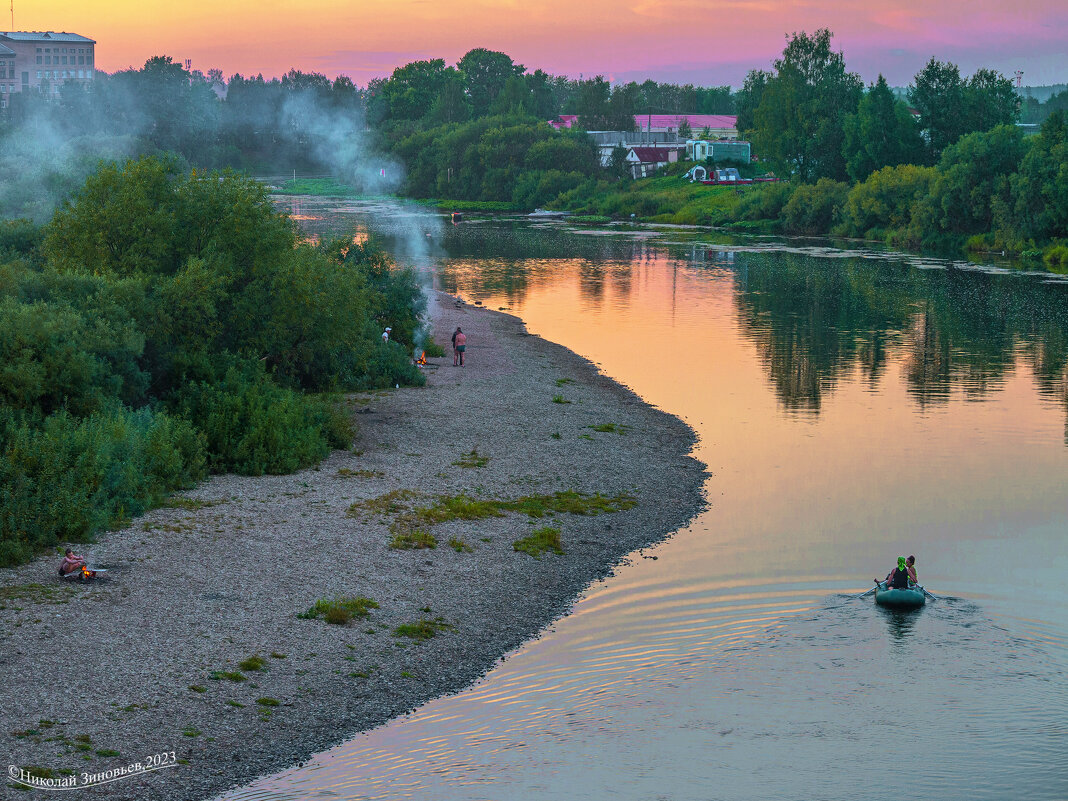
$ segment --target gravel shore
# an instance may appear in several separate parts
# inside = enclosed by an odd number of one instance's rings
[[[211,478],[175,506],[156,510],[85,548],[94,564],[109,567],[106,580],[64,584],[55,574],[56,556],[17,568],[0,570],[0,735],[9,766],[40,766],[70,780],[174,752],[178,766],[79,791],[79,798],[197,800],[281,769],[438,696],[467,686],[506,654],[565,612],[578,593],[636,548],[656,542],[687,522],[702,506],[703,467],[689,456],[694,435],[681,421],[651,407],[568,350],[527,333],[520,320],[438,295],[432,303],[436,341],[446,343],[457,324],[468,334],[467,366],[452,367],[452,357],[430,360],[427,387],[354,395],[349,402],[360,430],[352,451],[337,451],[316,468],[285,476]],[[441,495],[507,499],[565,491],[634,496],[633,508],[589,517],[564,513],[537,519],[516,512],[480,520],[452,520],[432,526],[436,549],[391,550],[390,514],[348,514],[350,506],[399,489],[418,493],[406,503],[426,505]],[[365,596],[379,603],[367,617],[342,626],[298,617],[322,597]],[[544,526],[559,528],[564,555],[546,553],[538,560],[513,548],[513,542]],[[435,636],[422,641],[395,635],[396,626],[421,620],[445,623]],[[7,785],[0,796],[22,799],[39,795]],[[264,662],[260,670],[239,664],[256,655]],[[449,547],[453,537],[471,550]]]

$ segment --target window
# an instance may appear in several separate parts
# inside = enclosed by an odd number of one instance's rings
[[[83,66],[85,61],[84,56],[78,56],[78,64]]]
[[[42,64],[42,57],[41,55],[37,55],[36,58],[36,63],[38,64]]]
[[[51,57],[49,56],[45,56],[45,64],[50,66],[51,62]]]
[[[61,59],[62,59],[61,63],[65,65],[67,64],[67,56],[62,56]]]
[[[83,80],[84,78],[84,71],[82,70],[78,70],[78,76],[79,80]]]
[[[42,77],[42,73],[39,69],[37,72],[36,70],[36,77],[39,81]]]

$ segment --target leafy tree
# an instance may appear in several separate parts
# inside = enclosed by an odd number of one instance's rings
[[[463,76],[459,71],[449,68],[445,74],[439,92],[430,109],[428,117],[434,124],[461,122],[470,118],[472,107],[471,102],[465,91],[465,84]]]
[[[387,118],[393,120],[417,120],[422,118],[433,105],[449,78],[448,70],[443,59],[434,59],[412,62],[394,70],[390,78],[375,87],[375,98]]]
[[[895,100],[883,76],[879,75],[878,80],[862,98],[856,114],[848,116],[845,121],[845,137],[843,153],[847,160],[846,169],[852,181],[863,181],[867,176],[883,167],[906,163],[922,155],[922,141],[914,121],[904,104]]]
[[[913,85],[908,88],[909,103],[919,112],[919,125],[927,140],[928,154],[928,163],[936,162],[943,149],[961,137],[967,130],[967,105],[965,97],[965,86],[957,66],[951,63],[938,62],[933,56],[925,67],[915,76]]]
[[[466,89],[472,105],[474,116],[483,116],[488,113],[493,102],[505,87],[509,78],[522,75],[526,69],[521,65],[515,64],[507,54],[482,48],[476,48],[467,52],[457,63],[457,67],[462,74]]]
[[[691,139],[693,134],[689,121],[685,117],[680,120],[677,134],[680,139]]]
[[[996,71],[985,69],[979,69],[969,79],[966,90],[966,100],[969,131],[987,131],[998,125],[1014,124],[1017,120],[1019,100],[1011,81]]]
[[[939,163],[939,175],[932,190],[931,198],[937,211],[935,218],[943,231],[961,234],[986,232],[991,230],[995,200],[1005,203],[1010,199],[1010,177],[1019,167],[1027,147],[1019,128],[1003,124],[989,131],[969,134],[945,150]]]
[[[761,70],[751,70],[747,75],[742,88],[736,95],[735,100],[737,115],[737,126],[740,133],[747,136],[756,128],[755,113],[762,100],[764,91],[769,83],[774,77],[772,73]]]
[[[1056,111],[1045,120],[1039,134],[1030,140],[1030,148],[1022,160],[1018,172],[1011,177],[1012,204],[1010,218],[1001,220],[1001,228],[1012,237],[1042,241],[1058,238],[1068,238],[1068,114],[1064,111]]]
[[[775,62],[775,74],[767,82],[754,115],[753,143],[761,156],[806,182],[824,177],[840,180],[847,176],[843,150],[845,117],[856,110],[862,91],[862,84],[857,74],[846,72],[843,54],[830,51],[831,31],[823,28],[811,36],[803,32],[792,35],[780,59]]]

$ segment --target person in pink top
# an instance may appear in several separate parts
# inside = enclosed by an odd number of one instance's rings
[[[60,564],[59,569],[59,575],[63,576],[81,569],[86,563],[83,557],[74,554],[72,550],[68,548],[65,553],[65,557]]]
[[[452,340],[454,348],[454,366],[464,366],[464,355],[466,348],[466,336],[458,325],[453,335]]]

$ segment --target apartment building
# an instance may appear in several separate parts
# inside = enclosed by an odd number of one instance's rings
[[[78,34],[62,32],[13,32],[0,32],[0,108],[7,107],[11,94],[33,90],[40,92],[47,97],[57,97],[65,83],[93,81],[95,73],[95,41]]]

